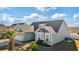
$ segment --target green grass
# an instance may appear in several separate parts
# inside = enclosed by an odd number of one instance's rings
[[[71,41],[67,40],[68,41],[65,40],[56,44],[52,47],[50,47],[42,45],[38,45],[38,51],[77,51],[77,49],[74,41],[72,39]]]
[[[77,51],[77,49],[74,41],[69,42],[67,41],[64,41],[60,42],[54,45],[53,48],[58,51]]]
[[[53,46],[53,47],[45,45],[41,45],[37,44],[38,46],[38,51],[77,51],[77,49],[74,41],[72,40],[65,40],[63,41],[58,43]],[[21,45],[16,43],[15,46],[19,46]],[[34,42],[32,41],[28,41],[27,43]]]

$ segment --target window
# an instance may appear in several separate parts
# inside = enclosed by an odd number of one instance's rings
[[[38,34],[37,36],[40,41],[40,36],[42,35]]]
[[[46,41],[49,41],[49,35],[46,35]]]
[[[46,37],[46,41],[49,41],[48,37],[47,39]]]
[[[49,38],[49,35],[46,35],[47,38]]]

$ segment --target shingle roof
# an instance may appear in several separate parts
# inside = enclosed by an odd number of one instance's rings
[[[39,29],[44,32],[49,32],[44,28]]]
[[[24,30],[22,31],[25,32],[34,32],[34,26],[28,26],[20,25],[20,27],[19,25],[20,29]]]
[[[30,25],[33,25],[34,26],[34,30],[36,30],[39,26],[40,24],[44,24],[45,22],[46,26],[50,26],[56,31],[54,32],[58,32],[59,29],[61,25],[64,20],[54,20],[52,21],[47,21],[39,22],[35,22]]]
[[[49,32],[51,32],[49,33],[55,32],[51,26],[43,26],[44,30],[45,29]]]

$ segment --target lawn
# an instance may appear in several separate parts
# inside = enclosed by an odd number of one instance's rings
[[[71,40],[72,41],[67,41],[65,40],[56,44],[52,47],[44,46],[39,45],[38,47],[38,51],[77,51],[77,50],[76,46],[75,41]]]
[[[57,51],[77,51],[76,45],[74,40],[71,40],[71,42],[67,41],[63,41],[54,45],[53,48]]]
[[[65,40],[63,41],[58,43],[53,46],[53,47],[45,45],[37,44],[39,46],[37,48],[39,49],[36,51],[77,51],[76,45],[74,40]]]
[[[37,43],[38,47],[37,48],[39,49],[37,51],[77,51],[77,48],[75,43],[75,41],[71,40],[71,41],[67,41],[65,40],[54,45],[52,48],[51,46],[47,46],[47,45],[39,45]],[[25,44],[18,44],[17,43],[15,44],[15,48],[14,48],[16,51],[24,51],[21,49]],[[8,49],[8,46],[0,46],[0,50],[5,50],[5,49]],[[29,43],[31,43],[29,42]],[[26,44],[27,44],[27,43]]]

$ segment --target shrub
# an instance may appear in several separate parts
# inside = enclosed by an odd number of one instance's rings
[[[37,45],[35,41],[33,42],[31,42],[32,51],[36,51],[37,49]]]
[[[25,45],[23,48],[24,51],[37,51],[37,48],[38,46],[34,40],[33,42],[31,42]]]
[[[43,40],[39,40],[38,39],[37,44],[42,45],[43,44]]]

